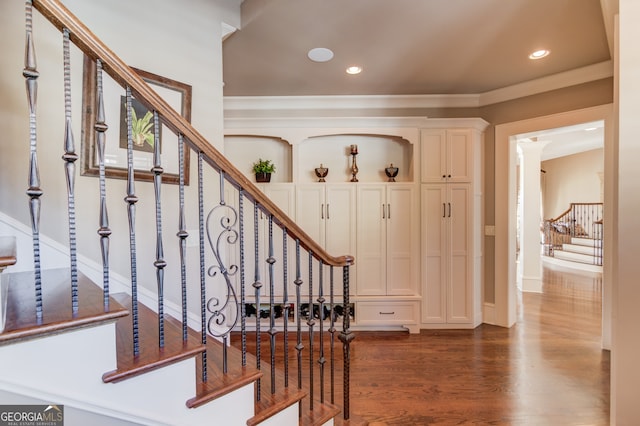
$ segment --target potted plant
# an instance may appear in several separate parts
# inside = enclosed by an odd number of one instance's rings
[[[253,162],[252,169],[256,178],[256,182],[270,182],[271,174],[275,172],[275,165],[269,160],[264,160],[260,159],[254,163]]]

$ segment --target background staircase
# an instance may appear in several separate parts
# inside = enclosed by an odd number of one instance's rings
[[[556,248],[553,251],[554,257],[558,259],[594,265],[597,265],[602,258],[602,241],[589,238],[572,237],[570,243],[564,243],[560,249]]]

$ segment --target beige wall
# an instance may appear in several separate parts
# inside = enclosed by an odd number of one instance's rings
[[[64,4],[129,65],[191,85],[193,90],[192,121],[198,131],[215,145],[222,146],[222,64],[221,21],[233,16],[231,4],[236,4],[236,14],[239,20],[239,3],[230,1],[187,0],[183,2],[169,2],[117,0],[104,1],[65,0]],[[4,41],[0,64],[0,130],[0,211],[29,226],[27,187],[29,148],[29,123],[24,79],[21,74],[24,66],[24,1],[3,1],[0,5],[0,36]],[[66,186],[61,157],[63,152],[64,111],[61,33],[34,11],[34,34],[39,73],[37,113],[38,157],[42,190],[41,233],[68,246]],[[137,182],[135,190],[140,200],[136,205],[137,228],[138,284],[155,292],[156,283],[153,262],[155,255],[155,220],[153,187],[151,183]],[[100,251],[97,234],[99,202],[97,178],[77,175],[76,194],[77,229],[79,253],[95,261],[100,262]],[[126,277],[130,275],[126,206],[123,200],[126,193],[125,180],[107,179],[107,188],[110,225],[112,230],[110,263],[115,272]],[[165,258],[179,259],[176,234],[178,219],[177,185],[164,185],[162,189],[165,233]],[[81,148],[82,53],[74,48],[72,55],[73,126],[77,153]],[[171,264],[166,269],[166,297],[180,304],[179,265]],[[188,228],[197,228],[197,185],[193,184],[186,189]],[[199,304],[199,291],[192,291],[194,308]],[[106,118],[114,133],[118,123],[111,117]],[[196,182],[195,164],[192,160],[192,182]],[[153,11],[153,19],[138,19]],[[195,250],[190,257],[197,263],[198,254]]]
[[[603,202],[602,196],[601,177],[604,171],[604,149],[602,148],[541,162],[541,167],[545,172],[543,176],[544,185],[541,189],[543,193],[543,218],[548,219],[555,218],[568,209],[571,203],[592,203]]]

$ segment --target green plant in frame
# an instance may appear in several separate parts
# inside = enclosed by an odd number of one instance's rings
[[[153,114],[149,110],[142,118],[138,118],[134,107],[131,109],[132,117],[132,136],[133,142],[137,147],[142,147],[146,141],[152,148],[154,145],[154,136],[152,132],[153,122],[152,123]]]

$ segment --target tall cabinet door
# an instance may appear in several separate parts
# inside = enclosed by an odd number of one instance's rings
[[[308,235],[322,245],[329,254],[335,256],[355,254],[355,206],[356,194],[354,185],[344,184],[317,184],[298,185],[296,200],[297,222]],[[334,295],[342,295],[342,270],[334,271],[335,282]],[[330,279],[328,265],[323,274],[325,293],[328,293]],[[350,290],[355,293],[356,276],[352,273],[350,277]],[[306,281],[301,290],[303,295],[310,294]],[[304,266],[303,270],[308,271],[308,259],[300,259]],[[317,264],[314,259],[313,264],[314,271],[316,272]],[[308,272],[305,272],[304,281],[308,280]],[[318,274],[314,272],[313,276],[318,278]],[[315,289],[319,283],[314,283]]]
[[[467,184],[447,184],[449,210],[447,214],[449,264],[449,276],[447,292],[448,296],[447,317],[447,323],[472,323],[472,313],[473,292],[471,276],[472,270],[470,263],[471,259],[470,252],[470,231],[472,220],[470,207],[472,202],[471,186]]]
[[[358,295],[386,295],[386,278],[387,274],[386,247],[386,220],[387,214],[386,189],[384,185],[376,184],[359,184],[358,189],[357,250],[358,256],[356,264],[358,279]]]
[[[447,284],[448,276],[447,272],[448,258],[447,234],[448,230],[447,187],[441,184],[424,184],[421,191],[422,231],[422,275],[424,283],[423,288],[423,298],[422,321],[426,323],[445,323],[447,318]]]
[[[324,246],[328,253],[333,256],[356,255],[356,187],[351,184],[334,184],[326,186],[325,202],[325,237]],[[334,268],[334,294],[338,296],[343,295],[342,268]],[[349,273],[350,293],[355,295],[356,291],[357,273],[352,266]],[[329,289],[329,266],[324,276],[325,288]]]
[[[386,187],[386,194],[387,208],[386,215],[387,267],[386,276],[387,282],[386,287],[387,295],[418,295],[417,285],[418,281],[419,225],[417,211],[417,201],[413,185],[392,184]]]

